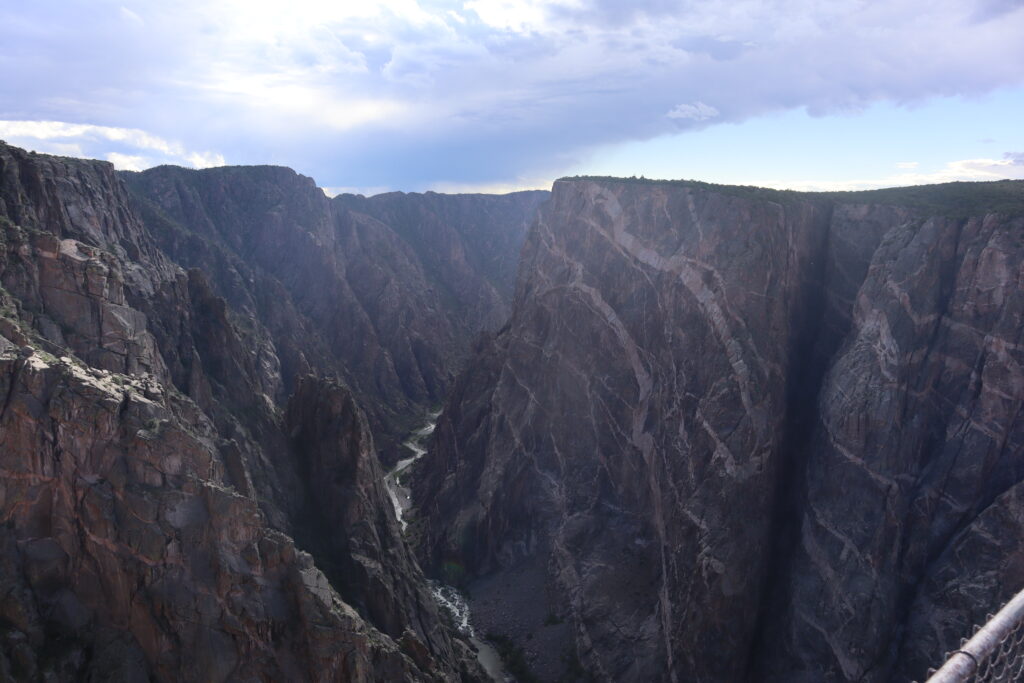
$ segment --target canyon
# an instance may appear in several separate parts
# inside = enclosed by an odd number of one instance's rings
[[[559,180],[526,239],[512,315],[504,329],[479,341],[440,418],[434,443],[413,477],[414,502],[427,522],[418,543],[426,568],[466,587],[481,625],[511,639],[545,681],[582,671],[599,680],[732,681],[876,681],[921,679],[972,627],[1021,588],[1021,484],[1024,467],[1022,336],[1024,329],[1024,182],[1011,182],[818,195],[684,183],[579,178]]]
[[[585,177],[556,180],[553,190],[494,195],[390,194],[325,196],[310,178],[273,166],[116,172],[109,163],[32,154],[0,142],[0,544],[0,678],[15,680],[142,680],[483,681],[503,674],[520,680],[709,681],[900,681],[918,679],[1024,583],[1024,182],[966,183],[852,193],[799,193],[683,182]],[[505,658],[506,674],[480,664],[481,635]]]
[[[450,197],[437,208],[424,196],[391,196],[370,204],[416,208],[444,224],[442,211],[485,212],[488,220],[455,224],[431,261],[420,261],[401,231],[326,197],[312,181],[284,168],[229,168],[200,172],[164,167],[140,174],[118,174],[109,163],[50,157],[0,144],[0,325],[4,405],[0,417],[3,536],[0,678],[20,680],[478,680],[484,676],[472,651],[441,611],[398,526],[383,481],[384,461],[401,452],[401,434],[440,399],[477,326],[493,323],[470,306],[484,299],[499,313],[510,288],[503,246],[522,238],[533,208],[546,192],[500,197]],[[461,273],[466,289],[454,292],[437,271]],[[484,224],[501,231],[497,237],[471,232]]]

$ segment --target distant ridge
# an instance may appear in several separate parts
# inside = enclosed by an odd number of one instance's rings
[[[850,191],[804,191],[768,188],[756,186],[719,184],[687,179],[658,179],[581,175],[561,178],[557,181],[588,181],[678,186],[714,191],[724,194],[780,202],[815,200],[827,200],[858,204],[872,204],[905,207],[947,217],[964,217],[982,212],[1005,214],[1024,212],[1024,180],[970,181],[956,181],[946,183]]]

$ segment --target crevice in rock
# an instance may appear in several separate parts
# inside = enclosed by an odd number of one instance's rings
[[[792,325],[798,331],[790,349],[786,382],[786,419],[780,445],[770,530],[771,546],[757,613],[753,644],[748,654],[747,673],[748,680],[758,680],[759,668],[769,647],[772,620],[784,611],[789,602],[787,580],[793,553],[798,544],[803,515],[806,508],[806,469],[811,456],[810,447],[818,420],[818,400],[824,379],[836,351],[849,329],[849,319],[839,328],[832,326],[841,321],[828,321],[829,260],[833,246],[832,223],[835,205],[830,203],[822,226],[824,234],[802,288],[804,298],[797,307]]]

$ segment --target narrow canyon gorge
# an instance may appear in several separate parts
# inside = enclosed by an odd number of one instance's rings
[[[108,163],[35,154],[0,144],[0,679],[22,681],[672,681],[917,681],[1024,583],[1024,181],[964,183],[850,193],[803,193],[687,182],[585,177],[560,179],[551,190],[500,195],[417,193],[326,196],[312,179],[272,166],[118,172]]]

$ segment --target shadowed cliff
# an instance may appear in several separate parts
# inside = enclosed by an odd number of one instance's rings
[[[559,181],[526,240],[511,320],[499,333],[480,342],[443,411],[432,450],[418,467],[413,493],[422,517],[420,549],[431,570],[468,584],[484,628],[505,632],[523,647],[542,679],[581,669],[601,680],[900,680],[923,675],[985,612],[1020,588],[1019,482],[1024,474],[1024,381],[1019,344],[1024,323],[1024,182],[979,183],[860,193],[807,194],[701,184],[579,178]],[[537,609],[534,594],[548,597],[547,609]]]
[[[475,333],[496,327],[507,318],[512,272],[529,222],[548,192],[523,192],[503,196],[390,194],[369,198],[347,195],[328,200],[312,180],[282,167],[229,167],[197,171],[163,166],[141,173],[121,174],[134,193],[146,226],[162,250],[182,266],[201,269],[239,321],[258,320],[280,359],[280,390],[290,393],[299,377],[312,369],[344,377],[366,411],[386,463],[396,460],[400,442],[416,424],[417,417],[442,401]]]
[[[213,193],[250,193],[236,223],[180,225],[128,189],[110,164],[38,155],[0,144],[0,471],[3,558],[0,578],[0,678],[22,680],[478,680],[482,675],[471,652],[445,621],[403,539],[385,492],[373,437],[354,393],[337,377],[354,375],[336,355],[320,364],[321,337],[303,338],[303,319],[280,282],[260,274],[256,235],[301,255],[303,240],[319,239],[312,231],[301,237],[280,227],[300,220],[303,196],[288,193],[296,174],[283,169],[228,170],[243,178],[229,187],[210,181]],[[266,205],[286,195],[300,206],[291,220]],[[325,280],[314,293],[324,310],[331,309],[333,281]],[[319,207],[328,202],[317,189],[304,198]],[[217,229],[242,231],[222,243]]]

